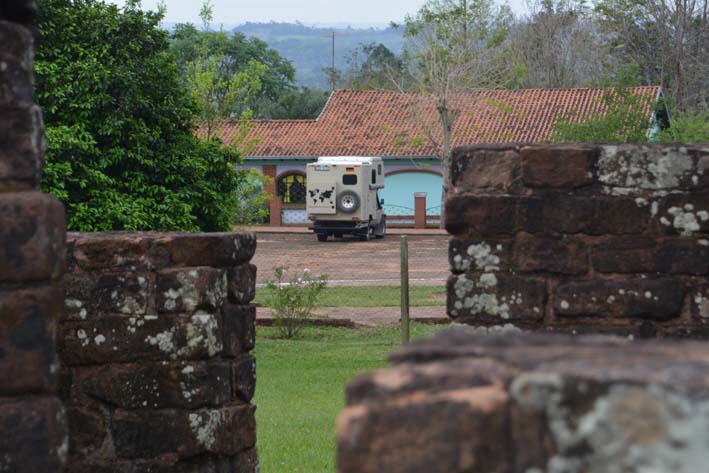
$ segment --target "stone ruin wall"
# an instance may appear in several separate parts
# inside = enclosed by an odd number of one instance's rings
[[[37,5],[33,0],[0,1],[0,433],[0,473],[52,473],[61,471],[67,452],[68,445],[63,408],[55,394],[58,367],[54,344],[56,324],[62,309],[62,280],[66,226],[63,207],[58,201],[40,192],[38,184],[44,161],[44,133],[41,112],[34,103],[33,52],[35,46]]]
[[[69,233],[68,240],[65,310],[58,323],[58,344],[62,368],[60,374],[60,395],[66,407],[70,434],[67,473],[250,473],[258,470],[255,436],[254,406],[250,403],[255,387],[255,359],[248,354],[255,344],[255,307],[250,304],[255,294],[256,267],[250,264],[257,243],[251,234]]]
[[[704,339],[709,338],[709,153],[709,144],[696,146],[630,145],[491,146],[458,148],[454,153],[452,168],[453,189],[446,205],[446,228],[453,236],[450,245],[451,276],[448,283],[448,313],[453,319],[488,331],[512,327],[570,333],[603,333],[635,337],[690,337]]]
[[[655,472],[696,473],[707,471],[706,451],[709,445],[709,351],[706,342],[658,340],[632,341],[618,337],[515,333],[480,335],[474,328],[458,326],[425,341],[414,342],[392,357],[394,367],[361,376],[347,387],[347,407],[338,418],[338,473],[642,473]]]
[[[709,314],[709,146],[564,146],[465,147],[454,151],[453,188],[446,205],[446,226],[451,235],[448,313],[458,324],[428,340],[415,342],[390,357],[394,367],[360,376],[347,387],[347,407],[338,419],[338,472],[343,473],[626,473],[661,472],[694,473],[707,470],[706,453],[709,443],[709,347],[705,341],[633,340],[640,337],[682,337],[707,339]],[[594,335],[570,336],[587,333],[620,335],[624,338]]]

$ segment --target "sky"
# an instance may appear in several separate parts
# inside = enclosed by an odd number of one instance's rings
[[[401,21],[407,13],[414,13],[426,0],[255,0],[213,0],[215,22],[225,24],[240,24],[248,21],[255,22],[290,22],[299,21],[305,24],[341,24],[386,26],[392,21]],[[165,0],[167,8],[166,22],[187,22],[198,23],[201,0]],[[142,0],[143,9],[153,10],[157,8],[158,0]],[[109,2],[122,6],[125,0],[108,0]]]

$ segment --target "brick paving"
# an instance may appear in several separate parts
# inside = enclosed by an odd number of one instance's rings
[[[257,233],[257,250],[253,261],[258,267],[258,283],[262,284],[273,277],[273,269],[280,265],[286,266],[293,270],[309,269],[316,274],[328,274],[332,285],[398,285],[400,280],[400,237],[390,235],[381,240],[365,242],[347,238],[339,240],[330,239],[326,242],[318,242],[314,234],[296,233]],[[448,275],[448,236],[439,234],[409,236],[410,272],[411,284],[424,285],[444,285]]]

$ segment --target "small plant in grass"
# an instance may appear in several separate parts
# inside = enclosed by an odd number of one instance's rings
[[[288,271],[286,267],[280,266],[275,268],[274,273],[275,279],[268,282],[267,286],[272,294],[268,305],[272,308],[276,326],[283,338],[294,338],[308,319],[312,317],[312,312],[320,295],[327,286],[328,275],[314,277],[307,268],[301,273],[293,273],[288,279],[287,275]]]

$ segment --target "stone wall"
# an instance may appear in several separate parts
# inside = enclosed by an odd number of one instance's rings
[[[709,145],[685,146],[639,145],[607,146],[519,146],[466,147],[455,150],[452,168],[453,191],[446,205],[446,229],[454,236],[450,244],[451,275],[448,285],[448,314],[457,321],[488,329],[508,326],[574,333],[604,333],[633,336],[709,337],[709,223]]]
[[[706,453],[709,438],[709,347],[703,342],[655,340],[640,342],[619,338],[537,334],[477,335],[472,329],[459,327],[439,334],[430,340],[413,344],[393,356],[394,368],[361,376],[347,388],[348,407],[338,418],[338,472],[343,473],[591,473],[630,473],[655,472],[695,473],[707,470]]]
[[[254,406],[250,404],[255,386],[255,359],[248,354],[255,344],[255,307],[250,304],[255,292],[256,268],[249,263],[257,247],[253,234],[197,234],[107,233],[99,234],[68,234],[65,312],[59,323],[59,351],[62,364],[60,394],[67,408],[70,429],[69,458],[66,471],[70,473],[156,473],[225,473],[257,471]]]
[[[58,367],[54,342],[56,321],[62,309],[62,290],[61,279],[64,268],[65,217],[62,205],[37,189],[44,158],[44,133],[41,112],[34,104],[33,54],[37,4],[31,0],[0,1],[0,433],[0,473],[51,473],[61,471],[67,453],[67,438],[62,407],[55,394]]]

